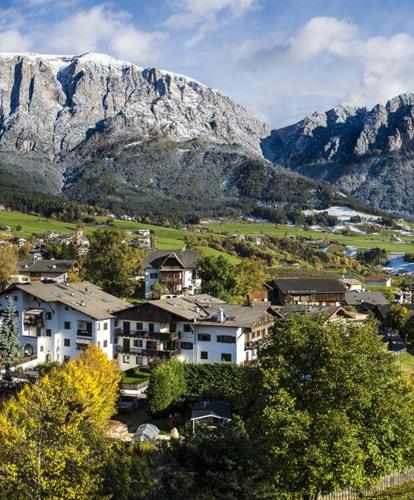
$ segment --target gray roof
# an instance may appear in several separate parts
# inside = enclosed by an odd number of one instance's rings
[[[193,403],[192,408],[191,420],[197,420],[211,417],[220,419],[228,421],[231,420],[231,407],[230,403],[222,401],[214,400],[206,400]]]
[[[197,265],[197,261],[200,259],[201,255],[197,250],[183,249],[185,250],[163,250],[152,252],[144,258],[143,263],[143,268],[160,268],[165,261],[169,258],[176,258],[183,268],[190,269],[194,269]]]
[[[60,274],[65,273],[71,270],[74,265],[76,264],[76,260],[37,260],[33,262],[29,263],[20,262],[18,265],[19,272],[41,273],[56,274]]]
[[[97,320],[108,319],[114,317],[113,313],[132,306],[125,301],[107,293],[97,286],[89,282],[69,283],[65,284],[61,283],[51,283],[33,282],[26,284],[15,284],[3,294],[13,289],[19,289],[37,298],[42,302],[59,302]]]
[[[310,294],[317,293],[326,294],[333,293],[331,294],[344,293],[346,289],[345,285],[336,279],[314,278],[304,278],[294,277],[292,278],[277,278],[273,280],[273,284],[281,290],[283,294]]]
[[[340,306],[319,306],[303,304],[287,304],[282,307],[278,308],[273,307],[273,310],[283,318],[285,318],[292,314],[309,314],[312,316],[325,315],[329,317],[340,311],[342,315],[343,314],[351,318],[353,315],[351,312],[347,311]]]
[[[345,293],[345,303],[348,305],[356,306],[364,303],[368,304],[377,305],[383,305],[390,304],[388,300],[382,292],[378,292],[362,291],[361,292],[355,291],[350,291]]]
[[[149,301],[148,304],[152,305],[175,315],[188,321],[196,321],[198,325],[210,325],[219,324],[224,327],[249,328],[253,327],[262,316],[267,311],[271,308],[270,302],[257,302],[250,305],[228,304],[219,299],[206,294],[196,295],[154,300]],[[216,319],[220,309],[224,311],[224,321],[220,323]],[[140,304],[132,307],[140,308]]]

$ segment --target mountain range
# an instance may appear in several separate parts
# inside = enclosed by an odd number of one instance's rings
[[[87,53],[79,56],[59,56],[32,54],[0,54],[0,173],[3,179],[24,189],[62,195],[73,200],[129,211],[146,210],[149,214],[175,211],[204,214],[224,213],[228,210],[247,213],[255,207],[315,206],[319,208],[335,202],[353,202],[352,196],[368,202],[373,207],[414,214],[414,182],[412,174],[412,140],[414,133],[414,95],[403,95],[373,109],[338,107],[324,113],[316,113],[291,126],[276,130],[254,118],[242,107],[223,94],[191,78],[155,68],[144,68],[100,54]]]

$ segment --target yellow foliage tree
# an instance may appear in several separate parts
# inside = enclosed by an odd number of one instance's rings
[[[46,375],[36,384],[26,386],[17,396],[6,403],[0,412],[0,483],[2,487],[0,498],[23,498],[84,499],[97,496],[102,479],[99,472],[103,464],[102,458],[108,450],[109,442],[105,435],[105,425],[114,411],[120,375],[118,370],[97,347],[90,347],[80,358],[54,369]]]
[[[11,275],[16,274],[17,270],[17,259],[15,250],[13,246],[9,244],[0,246],[0,291],[5,289],[9,283]]]

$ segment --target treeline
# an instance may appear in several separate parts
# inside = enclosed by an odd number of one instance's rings
[[[356,259],[360,262],[364,264],[374,266],[383,265],[387,265],[389,262],[388,256],[386,250],[377,247],[365,250],[359,250],[356,255]]]
[[[68,222],[86,222],[84,223],[94,222],[95,218],[94,214],[97,213],[105,214],[104,210],[70,201],[57,196],[39,193],[22,191],[5,188],[0,188],[0,201],[6,208],[28,214],[32,214],[41,215],[47,218],[53,218]]]

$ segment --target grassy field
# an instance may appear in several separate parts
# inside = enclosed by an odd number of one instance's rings
[[[127,370],[127,372],[123,372],[122,377],[122,382],[126,384],[139,384],[145,382],[149,379],[150,375],[150,373],[137,370]]]
[[[336,242],[341,245],[363,248],[380,247],[391,253],[414,253],[414,238],[405,236],[401,237],[402,243],[391,241],[392,233],[388,230],[382,230],[382,234],[345,236],[328,232],[308,231],[296,226],[278,225],[267,223],[241,222],[221,222],[223,223],[206,224],[201,227],[209,231],[193,233],[199,238],[206,238],[210,233],[218,237],[223,237],[233,233],[249,235],[265,235],[282,237],[289,235],[295,235],[317,240],[325,239]],[[51,231],[66,234],[76,231],[76,224],[67,223],[35,216],[22,214],[17,212],[1,211],[0,216],[0,225],[6,225],[11,227],[13,234],[25,237],[35,234],[40,235],[47,231]],[[157,249],[179,249],[184,247],[186,238],[194,234],[188,231],[147,224],[116,220],[113,225],[123,230],[150,229],[157,235]],[[222,254],[235,263],[237,258],[207,247],[199,246],[200,250],[207,255],[217,255]],[[84,226],[86,233],[94,230],[95,226]],[[97,217],[98,222],[106,222],[105,217]],[[22,231],[17,232],[15,227],[22,226]],[[337,250],[338,246],[334,244],[331,251]]]

